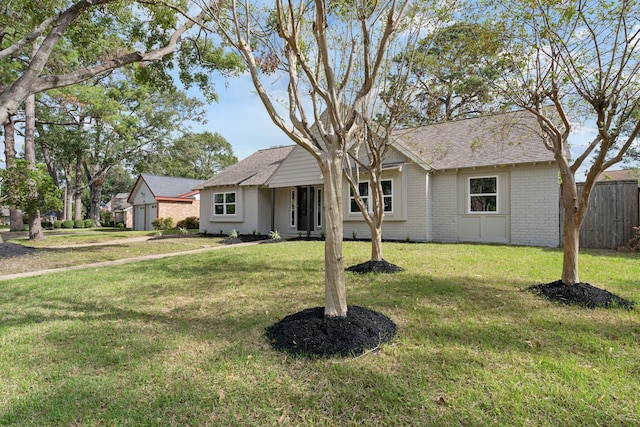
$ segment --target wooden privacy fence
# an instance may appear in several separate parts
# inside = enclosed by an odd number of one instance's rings
[[[626,244],[633,236],[632,227],[640,226],[640,192],[637,180],[625,180],[623,181],[601,181],[596,183],[592,193],[587,214],[583,223],[580,236],[580,248],[616,249]],[[582,190],[584,184],[578,184],[578,191]],[[561,206],[561,219],[560,224],[562,224],[563,211]]]

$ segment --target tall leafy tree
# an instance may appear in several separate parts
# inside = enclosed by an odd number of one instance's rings
[[[150,153],[150,157],[136,166],[135,170],[140,173],[149,173],[160,175],[199,179],[204,180],[210,178],[227,167],[237,162],[237,158],[233,153],[232,145],[219,133],[204,132],[202,133],[187,133],[164,144],[154,152]]]
[[[66,134],[74,138],[60,145],[72,151],[60,151],[60,159],[74,159],[80,162],[84,176],[84,184],[77,183],[74,187],[74,195],[86,185],[90,190],[89,217],[98,225],[103,186],[110,168],[120,164],[131,166],[161,145],[175,133],[183,132],[190,121],[199,121],[202,117],[201,102],[175,90],[160,91],[153,85],[136,83],[127,73],[114,73],[108,78],[95,85],[79,85],[51,94],[49,99],[55,102],[55,113],[58,117],[62,114],[67,116],[66,120],[73,124]],[[41,127],[40,138],[47,142],[50,130],[54,139],[58,131],[55,124]],[[80,171],[75,170],[76,180]]]
[[[209,94],[208,74],[197,67],[234,72],[239,63],[234,55],[225,54],[222,48],[214,45],[211,39],[187,32],[207,14],[204,10],[200,15],[184,16],[176,12],[173,7],[185,5],[183,0],[48,0],[37,2],[25,0],[12,0],[0,9],[0,70],[4,71],[0,89],[0,124],[16,113],[28,95],[82,82],[131,64],[140,64],[138,74],[159,84],[172,82],[167,72],[172,65],[171,59],[175,57],[182,68],[180,74],[187,85],[197,83]]]
[[[513,103],[536,116],[545,146],[553,152],[559,169],[562,186],[563,217],[562,222],[563,257],[562,282],[567,285],[574,285],[580,281],[578,270],[579,235],[597,177],[601,172],[623,160],[626,153],[637,145],[640,132],[640,3],[636,0],[624,0],[613,2],[598,0],[582,0],[575,2],[547,1],[540,0],[503,2],[496,0],[485,4],[483,22],[498,15],[509,32],[507,52],[513,55],[513,73],[505,74],[494,82]],[[597,131],[592,140],[584,147],[570,147],[569,139],[580,120],[593,121]],[[579,192],[576,183],[576,173],[583,168],[587,170],[583,189]]]
[[[505,45],[498,27],[466,22],[456,22],[448,26],[436,29],[419,41],[415,50],[397,55],[396,61],[407,63],[411,70],[410,83],[416,87],[417,94],[409,112],[402,120],[405,125],[415,126],[477,116],[498,109],[504,102],[492,84],[510,65],[503,56]]]

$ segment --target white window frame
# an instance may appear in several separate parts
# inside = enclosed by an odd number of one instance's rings
[[[237,191],[227,191],[225,192],[214,192],[213,197],[213,215],[217,217],[226,216],[236,216],[238,212]],[[227,195],[231,194],[233,194],[233,202],[227,202]],[[220,213],[217,213],[216,206],[222,206],[224,212]],[[228,213],[228,209],[229,205],[234,207],[234,213]],[[222,195],[223,201],[218,203],[216,200],[218,195]]]
[[[291,191],[290,203],[291,207],[290,214],[290,226],[293,230],[294,229],[296,228],[297,220],[297,199],[296,201],[297,194],[296,196],[297,190],[295,189]]]
[[[394,186],[393,179],[389,178],[390,179],[382,179],[381,183],[387,182],[391,182],[391,194],[387,195],[383,193],[382,197],[383,205],[386,198],[391,200],[391,210],[384,210],[384,214],[392,214],[394,211]],[[365,204],[369,213],[373,211],[372,195],[370,189],[370,185],[369,181],[360,181],[358,185],[366,184],[367,191],[367,195],[364,197],[362,197]],[[359,209],[355,211],[352,209],[354,205],[355,201],[355,195],[351,186],[349,186],[349,214],[356,214],[361,213]]]
[[[499,214],[499,177],[496,175],[488,175],[486,176],[477,176],[469,177],[467,181],[467,212],[470,214]],[[495,179],[495,192],[489,193],[471,193],[471,180],[478,179],[485,179],[490,178]],[[488,210],[476,211],[472,210],[472,197],[495,197],[495,210]]]

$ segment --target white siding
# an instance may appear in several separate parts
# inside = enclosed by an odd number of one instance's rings
[[[156,217],[157,213],[157,209],[152,210],[152,206],[156,206],[156,201],[151,191],[144,181],[140,179],[137,183],[138,184],[133,190],[131,200],[132,200],[134,220],[133,225],[135,231],[149,230],[153,230],[151,223]]]
[[[394,213],[386,214],[382,227],[383,239],[390,240],[428,241],[429,237],[429,225],[427,201],[427,179],[425,171],[419,166],[411,164],[404,164],[401,170],[383,172],[382,179],[393,179]],[[349,214],[349,187],[345,180],[343,192],[344,228],[344,234],[346,238],[352,238],[355,232],[356,238],[370,238],[369,228],[360,213],[354,214]]]
[[[315,185],[319,185],[323,182],[320,170],[316,160],[306,151],[300,147],[295,147],[292,152],[274,174],[269,181],[269,187],[274,188]]]
[[[249,225],[244,224],[245,220],[245,207],[247,196],[245,196],[246,189],[242,187],[228,186],[224,187],[208,188],[200,191],[200,231],[215,234],[221,233],[227,234],[234,230],[244,233],[251,232],[252,230]],[[220,217],[214,216],[213,205],[213,194],[220,192],[236,192],[236,215],[230,216],[222,216]]]
[[[267,234],[271,231],[272,201],[272,189],[256,188],[257,194],[257,202],[258,206],[257,215],[257,222],[255,230],[263,234]]]
[[[430,176],[431,186],[431,198],[432,202],[430,208],[432,212],[432,237],[433,241],[444,242],[454,242],[458,240],[457,229],[457,200],[458,194],[457,175],[456,171],[435,172]]]
[[[557,247],[560,241],[559,234],[559,191],[558,170],[555,165],[538,165],[537,167],[527,166],[517,166],[511,169],[511,243],[519,245],[544,246]]]
[[[201,214],[200,227],[200,231],[215,234],[221,233],[226,235],[235,229],[242,234],[260,233],[264,235],[268,234],[271,229],[271,189],[260,188],[253,186],[247,187],[219,187],[214,190],[208,189],[201,191],[200,216]],[[237,210],[238,214],[236,218],[215,217],[213,214],[213,196],[214,192],[226,192],[228,191],[236,191]]]
[[[134,193],[132,199],[132,205],[142,205],[151,203],[155,203],[155,199],[150,189],[143,180],[139,180],[139,185],[134,189]]]

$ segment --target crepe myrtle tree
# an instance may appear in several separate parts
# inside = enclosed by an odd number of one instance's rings
[[[324,1],[292,1],[278,0],[268,9],[250,3],[232,0],[209,6],[211,24],[209,28],[222,36],[244,60],[256,91],[271,119],[288,137],[305,150],[316,160],[322,174],[324,186],[323,197],[326,227],[325,250],[325,317],[342,317],[347,315],[344,267],[342,251],[343,230],[342,215],[342,184],[345,159],[359,128],[358,112],[366,97],[375,87],[386,51],[409,5],[409,1],[395,0],[373,2],[354,0],[330,2]],[[268,79],[273,79],[273,75],[286,82],[285,108],[280,108],[281,103],[278,94],[270,93]]]
[[[402,37],[396,40],[387,51],[387,57],[383,63],[378,85],[381,89],[370,92],[359,108],[359,128],[355,135],[355,140],[348,153],[345,164],[345,176],[350,186],[350,197],[363,215],[363,219],[369,228],[371,237],[371,262],[383,261],[382,252],[382,229],[385,213],[392,210],[393,190],[382,178],[383,166],[393,142],[393,131],[415,114],[414,106],[422,95],[423,88],[413,77],[416,68],[421,68],[424,61],[422,51],[428,43],[429,38],[422,39],[426,28],[433,33],[440,31],[440,26],[449,21],[458,1],[450,1],[422,2],[422,8],[430,13],[413,13],[411,21],[402,30]]]
[[[486,3],[484,12],[500,17],[509,29],[507,49],[517,72],[506,74],[494,82],[516,105],[532,113],[536,118],[546,148],[553,152],[559,169],[562,186],[563,221],[562,226],[563,255],[562,282],[567,285],[573,285],[580,282],[578,270],[579,235],[597,177],[602,171],[622,161],[631,148],[637,146],[640,129],[640,3],[636,0],[623,0],[616,2],[597,0],[582,0],[575,2],[535,0],[531,1],[503,2],[499,0]],[[579,120],[594,124],[596,129],[594,138],[583,147],[569,145],[569,139]],[[586,177],[583,189],[579,192],[576,183],[576,172],[586,168]]]

